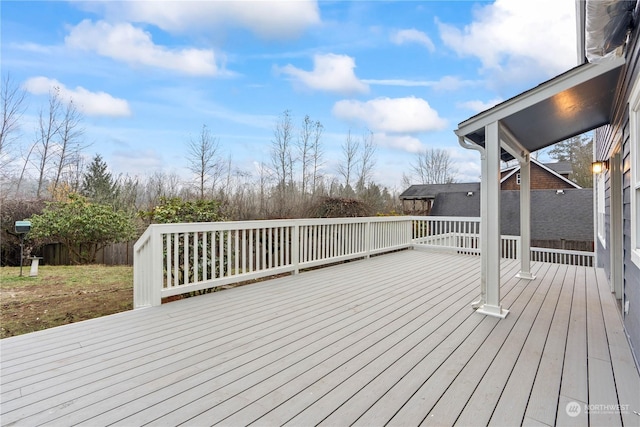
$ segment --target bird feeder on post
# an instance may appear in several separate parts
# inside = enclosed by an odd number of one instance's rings
[[[20,235],[20,278],[24,274],[22,273],[24,254],[24,241],[26,234],[30,231],[31,227],[31,221],[15,221],[15,233]]]

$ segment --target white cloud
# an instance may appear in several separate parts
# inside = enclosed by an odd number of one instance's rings
[[[388,98],[384,97],[364,102],[353,100],[346,100],[338,101],[334,106],[332,111],[335,116],[341,119],[365,123],[369,129],[377,132],[400,133],[416,133],[443,130],[447,124],[429,104],[423,99],[414,97],[396,98]]]
[[[362,82],[366,84],[373,85],[389,86],[412,87],[432,87],[437,83],[434,81],[420,81],[416,80],[396,79],[363,79]]]
[[[416,43],[420,44],[424,46],[431,52],[435,52],[435,46],[430,38],[423,32],[419,31],[415,29],[407,29],[403,30],[399,30],[395,32],[391,36],[391,41],[396,44],[400,45],[408,43]]]
[[[486,110],[504,101],[500,98],[495,98],[488,101],[474,100],[463,102],[457,104],[458,107],[468,109],[478,113]]]
[[[299,69],[290,64],[276,70],[290,76],[299,83],[305,87],[315,90],[319,90],[339,93],[343,94],[360,93],[367,93],[369,89],[368,86],[358,79],[354,72],[356,66],[353,58],[345,55],[329,54],[314,56],[314,67],[312,71],[307,71]]]
[[[154,44],[150,34],[128,23],[111,24],[104,21],[93,22],[89,20],[85,20],[71,29],[70,34],[65,38],[65,42],[68,47],[85,50],[94,51],[101,55],[133,65],[141,65],[161,68],[191,75],[213,76],[219,73],[215,60],[215,56],[213,50],[191,48],[179,49],[171,49]]]
[[[321,22],[319,8],[316,1],[308,0],[298,0],[296,1],[254,1],[250,3],[242,1],[131,1],[109,2],[83,2],[83,7],[94,10],[102,8],[110,19],[150,23],[168,32],[213,31],[226,27],[236,27],[245,28],[262,37],[272,39],[288,38],[297,36],[308,28],[317,25]]]
[[[478,151],[465,149],[456,146],[456,149],[448,149],[451,161],[457,171],[456,178],[456,182],[479,182],[481,178],[481,159]]]
[[[30,93],[36,95],[41,95],[48,94],[53,90],[57,89],[61,98],[67,102],[73,101],[79,111],[89,116],[107,116],[116,117],[131,116],[131,111],[128,102],[123,99],[116,98],[109,94],[104,92],[92,92],[82,87],[78,86],[74,89],[70,89],[55,79],[52,79],[40,76],[28,79],[24,84],[24,88]]]
[[[479,82],[471,80],[463,80],[456,76],[445,76],[440,79],[433,81],[426,80],[426,81],[400,79],[363,79],[362,82],[371,85],[393,86],[408,87],[430,87],[436,90],[447,91],[453,91],[464,87],[475,86],[479,84]]]
[[[35,43],[29,42],[22,42],[18,43],[9,43],[9,47],[23,51],[33,53],[45,55],[55,54],[56,48],[57,47],[51,46],[40,45]]]
[[[444,76],[433,85],[434,89],[444,91],[452,91],[460,89],[466,87],[477,86],[480,82],[472,80],[463,80],[456,76]]]
[[[124,150],[116,150],[111,153],[109,161],[112,165],[117,165],[117,169],[113,172],[129,174],[132,170],[136,173],[151,173],[160,170],[165,170],[170,166],[175,166],[174,160],[169,159],[169,165],[164,161],[161,154],[161,150],[147,149],[128,149]]]
[[[573,1],[544,0],[532,1],[510,0],[497,0],[493,3],[476,9],[473,22],[461,29],[449,24],[437,22],[443,42],[461,56],[476,56],[482,63],[483,70],[500,73],[507,79],[507,72],[513,76],[528,77],[541,74],[547,77],[558,74],[576,65],[577,57],[575,50],[575,6]]]
[[[424,149],[422,142],[418,138],[408,135],[390,135],[382,132],[380,133],[375,133],[373,139],[378,146],[390,148],[412,153],[416,153]]]

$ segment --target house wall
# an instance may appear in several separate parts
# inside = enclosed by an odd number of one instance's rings
[[[561,189],[576,188],[570,184],[533,163],[531,163],[531,190],[554,189]],[[517,184],[517,176],[519,172],[517,172],[503,182],[501,188],[503,190],[520,190],[520,185]]]
[[[619,85],[618,95],[612,124],[598,130],[595,135],[596,149],[596,158],[601,159],[609,159],[619,144],[622,154],[623,212],[623,268],[625,300],[630,302],[629,313],[624,316],[624,324],[637,360],[640,359],[640,269],[631,261],[631,204],[631,174],[629,108],[628,103],[632,87],[639,77],[640,38],[640,29],[636,26],[632,34],[627,48],[626,63]],[[598,242],[598,253],[604,262],[610,258],[610,245],[603,249]],[[610,239],[610,205],[607,210],[607,239]],[[609,268],[606,274],[611,274]],[[607,189],[611,188],[607,182]]]

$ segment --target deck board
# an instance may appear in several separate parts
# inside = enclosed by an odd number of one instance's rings
[[[243,323],[238,326],[242,329],[248,329],[251,325],[260,330],[251,335],[246,336],[240,340],[236,337],[228,335],[225,330],[214,331],[214,337],[203,343],[198,342],[193,343],[191,339],[185,340],[178,347],[174,341],[167,339],[165,344],[168,348],[167,354],[157,354],[157,347],[151,347],[147,351],[156,363],[151,366],[146,366],[142,364],[137,369],[136,373],[142,372],[146,374],[143,378],[134,378],[136,382],[144,386],[150,386],[146,381],[156,380],[157,376],[156,372],[166,366],[191,371],[194,364],[204,363],[208,360],[216,361],[215,356],[224,357],[225,360],[232,360],[237,364],[236,356],[245,352],[242,346],[250,343],[258,349],[265,339],[277,346],[283,345],[280,340],[287,336],[290,332],[284,326],[278,335],[273,335],[274,330],[266,328],[270,323],[265,323],[266,318],[259,317],[257,321],[249,317],[249,326]],[[97,387],[114,384],[115,388],[110,388],[102,392],[103,395],[113,395],[122,400],[121,394],[126,390],[127,383],[121,381],[126,379],[132,369],[122,369],[127,367],[117,359],[113,365],[114,371],[103,370],[99,379],[104,378],[109,382],[101,381],[87,385]],[[296,310],[283,316],[270,314],[273,318],[271,322],[281,326],[291,325],[291,320],[295,319],[297,325],[301,312],[307,311],[306,316],[313,320],[317,312],[310,311],[303,301]],[[80,405],[85,401],[94,402],[99,402],[101,408],[107,407],[109,402],[100,400],[100,389],[85,389],[86,392],[94,392],[90,397],[85,394],[80,400],[75,400],[73,405],[67,405],[64,412],[70,413],[73,408]],[[336,289],[325,287],[324,292],[338,294],[333,297],[337,300],[345,296],[345,292],[341,293]],[[93,378],[87,378],[88,372],[77,372],[79,380],[84,384],[88,382]],[[68,396],[59,394],[53,398],[63,403],[74,394],[73,390]],[[173,354],[180,356],[181,351],[187,354],[175,361],[164,357]],[[288,303],[283,305],[271,307],[276,313],[283,308],[289,311]],[[348,291],[355,296],[362,296],[357,287]],[[142,360],[138,357],[128,357],[132,363],[138,363]],[[211,331],[204,325],[200,328],[210,335]],[[383,274],[383,272],[372,269],[371,274]],[[179,370],[175,376],[185,375],[183,371]],[[169,381],[165,375],[160,382]],[[379,299],[383,300],[385,296],[380,294]],[[339,306],[338,310],[344,310],[344,306]],[[351,278],[347,274],[346,281]],[[318,300],[317,296],[313,296],[314,300]],[[191,376],[195,377],[196,370]],[[184,333],[177,336],[184,337]]]
[[[433,341],[442,341],[449,333],[449,327],[457,322],[449,322],[453,316],[470,316],[465,303],[477,293],[474,284],[474,274],[465,274],[462,290],[438,306],[429,307],[410,327],[394,332],[392,336],[385,337],[387,344],[382,340],[377,344],[382,345],[380,351],[363,353],[351,358],[340,365],[327,375],[318,378],[314,383],[298,392],[289,399],[280,403],[259,419],[259,423],[271,424],[283,419],[294,425],[308,425],[317,424],[350,399],[354,394],[396,361],[417,347],[430,348]],[[243,410],[227,420],[232,425],[247,416],[251,416],[249,412]],[[453,282],[462,280],[452,275],[450,279]],[[346,422],[345,418],[341,418],[342,422]]]
[[[527,405],[530,393],[545,342],[561,288],[551,286],[557,275],[567,267],[551,264],[549,269],[535,273],[542,281],[537,291],[543,298],[538,305],[533,298],[527,308],[535,312],[535,318],[529,323],[519,322],[510,335],[469,401],[456,421],[459,425],[468,425],[473,423],[503,425],[516,425],[520,424]],[[528,357],[521,357],[524,353]]]
[[[614,295],[610,290],[608,283],[604,275],[604,271],[599,269],[596,273],[596,278],[600,299],[611,361],[619,404],[626,408],[621,414],[623,425],[629,425],[638,424],[638,416],[634,411],[640,413],[640,410],[633,408],[640,408],[640,376],[635,367],[632,354],[623,329],[621,316]]]
[[[589,389],[589,404],[614,405],[619,404],[613,373],[605,327],[598,286],[587,286],[587,342]],[[589,411],[589,420],[592,425],[620,426],[622,422],[621,415],[618,411]],[[596,280],[595,270],[586,270],[587,281],[593,284]]]
[[[469,360],[486,341],[500,339],[500,333],[494,333],[495,329],[504,329],[513,322],[513,317],[506,324],[494,318],[474,315],[467,320],[478,325],[468,336],[459,336],[460,341],[450,341],[442,349],[443,351],[425,358],[417,365],[380,399],[357,420],[357,425],[370,425],[378,423],[404,424],[417,425],[425,418],[451,384],[465,368],[469,371],[476,367],[467,368]],[[513,301],[520,301],[516,308],[520,308],[527,297],[532,291],[531,286],[528,292],[524,281],[511,277],[507,282],[509,289],[503,295],[503,303],[510,306]],[[465,381],[468,377],[464,374],[459,381]]]
[[[517,280],[518,261],[502,260],[502,303],[511,313],[503,320],[478,315],[469,305],[478,295],[480,262],[478,257],[443,253],[401,251],[166,304],[1,340],[0,421],[2,425],[74,424],[93,425],[213,425],[282,425],[381,425],[454,424],[537,425],[638,424],[634,411],[640,411],[640,382],[613,298],[599,270],[534,262],[535,281]],[[573,400],[585,404],[608,404],[614,396],[626,412],[568,415],[564,407]]]
[[[588,403],[587,351],[586,310],[586,290],[585,283],[586,277],[583,269],[576,268],[573,298],[570,309],[569,328],[566,341],[564,362],[560,394],[571,401],[575,401],[583,405]]]
[[[557,279],[562,279],[562,288],[546,340],[542,355],[524,415],[524,424],[533,424],[540,423],[544,425],[554,425],[556,418],[558,399],[560,388],[570,313],[570,308],[573,297],[574,283],[571,278],[575,270],[572,266],[564,269],[564,275],[559,275]]]
[[[410,321],[418,317],[421,309],[431,308],[433,303],[445,296],[446,292],[439,291],[435,301],[433,294],[421,300],[416,293],[410,296],[411,301],[400,304],[384,317],[384,322],[376,321],[339,340],[334,336],[330,336],[330,342],[321,343],[322,350],[305,360],[305,364],[296,363],[283,369],[279,366],[273,368],[277,371],[264,381],[257,384],[255,380],[248,380],[231,384],[223,391],[237,398],[232,400],[228,399],[213,407],[207,400],[207,396],[198,397],[197,401],[192,403],[189,411],[198,408],[195,412],[203,411],[196,417],[189,421],[196,424],[212,418],[227,423],[225,418],[241,410],[245,413],[244,420],[248,416],[249,408],[271,408],[281,399],[288,397],[290,393],[304,388],[333,370],[336,364],[343,360],[348,360],[355,355],[366,351],[367,356],[374,354],[376,350],[385,347],[377,344],[381,337],[393,333]],[[172,412],[160,421],[170,425],[185,409],[181,408],[176,412]],[[451,292],[457,288],[451,288],[446,291]],[[227,391],[229,388],[235,392]]]
[[[516,302],[506,308],[510,310],[509,322],[500,322],[491,337],[485,341],[430,412],[423,425],[453,425],[456,421],[463,425],[487,423],[503,388],[514,365],[533,321],[537,315],[541,301],[543,300],[551,284],[551,280],[544,280],[547,275],[533,272],[545,278],[534,281],[523,281],[525,289]]]

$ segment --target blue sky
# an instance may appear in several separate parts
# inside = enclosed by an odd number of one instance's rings
[[[2,1],[1,6],[1,63],[3,75],[8,73],[29,92],[29,104],[22,121],[20,143],[25,147],[32,143],[38,111],[45,106],[49,90],[56,85],[63,97],[73,99],[83,114],[88,157],[99,152],[114,172],[141,176],[159,170],[187,175],[186,145],[206,124],[236,167],[253,174],[260,162],[269,162],[269,151],[276,121],[284,110],[290,111],[297,126],[307,114],[324,125],[325,174],[334,174],[347,132],[358,135],[373,131],[378,156],[373,180],[400,191],[402,172],[408,173],[417,150],[437,148],[448,149],[458,171],[457,181],[478,180],[480,170],[478,152],[460,149],[453,132],[458,123],[496,103],[518,94],[576,65],[574,0],[499,0],[495,2],[455,1],[292,1],[284,2],[160,1],[70,1]]]

